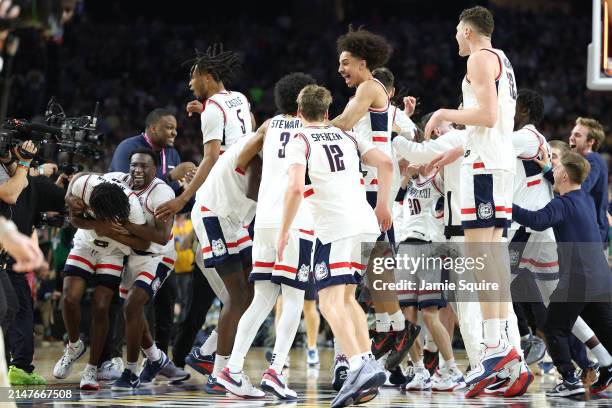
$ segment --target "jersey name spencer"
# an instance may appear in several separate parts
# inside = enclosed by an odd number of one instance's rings
[[[112,183],[118,185],[128,197],[130,206],[129,222],[140,225],[145,224],[146,221],[144,215],[143,210],[135,193],[123,184],[106,176],[94,175],[85,175],[78,178],[73,184],[71,193],[80,198],[89,206],[89,202],[93,188],[102,183]],[[88,246],[98,251],[106,251],[110,252],[114,249],[118,249],[126,255],[131,254],[131,248],[107,237],[101,237],[93,230],[78,229],[75,235],[75,239],[79,240],[83,244]]]
[[[222,91],[206,99],[204,106],[204,110],[201,115],[201,127],[204,144],[215,139],[221,141],[221,153],[225,152],[226,150],[244,136],[252,132],[252,125],[250,111],[250,105],[246,97],[241,92],[227,91]]]
[[[324,244],[344,238],[359,236],[363,234],[372,235],[373,240],[381,233],[373,210],[367,201],[360,170],[360,155],[365,154],[375,146],[368,141],[331,126],[320,126],[318,127],[305,127],[293,136],[286,148],[287,157],[290,164],[300,164],[306,166],[306,186],[303,194],[314,220],[315,236]]]
[[[249,170],[245,173],[237,167],[237,159],[244,146],[254,134],[252,133],[240,139],[223,154],[219,158],[213,167],[204,183],[197,191],[195,205],[203,206],[213,212],[217,217],[228,218],[241,225],[249,224],[254,217],[256,202],[246,197],[248,184]]]
[[[513,67],[502,50],[485,48],[486,52],[491,52],[498,58],[500,75],[496,78],[497,102],[497,121],[492,128],[480,126],[467,126],[468,136],[464,148],[465,152],[463,164],[483,162],[486,170],[505,170],[514,172],[515,166],[515,159],[513,155],[512,137],[517,90]],[[463,103],[464,109],[473,108],[479,105],[467,75],[462,82]]]
[[[301,122],[298,118],[288,115],[277,115],[270,120],[262,148],[263,162],[261,181],[259,190],[255,222],[255,228],[280,228],[284,205],[284,199],[287,183],[287,172],[290,164],[286,156],[286,147],[292,136],[301,130],[302,126]],[[291,227],[295,228],[312,230],[312,218],[304,202],[302,202]]]
[[[402,241],[408,238],[414,238],[427,241],[440,242],[444,240],[443,232],[444,226],[444,190],[443,181],[439,174],[428,177],[424,177],[419,174],[417,178],[411,179],[408,183],[406,193],[402,202],[403,212],[400,238]]]
[[[392,203],[399,188],[400,182],[399,167],[395,158],[392,145],[393,113],[392,109],[386,89],[382,83],[376,79],[372,79],[381,86],[387,96],[387,104],[385,108],[377,109],[370,108],[366,114],[355,124],[353,130],[359,138],[369,141],[391,158],[394,166],[393,181],[391,191],[390,203]],[[364,178],[366,191],[378,192],[377,168],[363,165],[363,170],[367,172]]]
[[[141,190],[134,190],[144,212],[146,224],[151,227],[155,227],[156,223],[154,214],[157,207],[162,204],[175,198],[175,192],[165,182],[155,177],[150,184]],[[175,250],[174,245],[174,241],[171,235],[170,235],[166,244],[162,245],[152,242],[146,252],[157,254],[172,254]],[[126,173],[116,172],[111,173],[107,173],[105,177],[114,179],[131,188],[132,180],[130,175]]]

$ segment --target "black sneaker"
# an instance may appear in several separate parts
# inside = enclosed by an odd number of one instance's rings
[[[336,357],[333,369],[333,375],[332,386],[335,391],[339,391],[343,386],[348,374],[349,369],[349,365],[348,360],[344,354],[340,354]]]
[[[371,351],[377,361],[379,359],[394,347],[394,339],[393,332],[378,332],[374,330],[370,330],[370,336],[372,339],[371,347]]]
[[[546,391],[546,397],[570,397],[584,394],[585,390],[582,381],[575,377],[570,379],[565,379],[551,390]]]
[[[435,352],[424,349],[423,352],[423,356],[425,368],[429,371],[430,375],[433,375],[438,367],[439,363],[439,352],[437,351]]]
[[[392,385],[396,386],[400,386],[406,382],[406,378],[400,366],[397,366],[394,370],[390,372],[389,377],[389,381]]]
[[[605,367],[601,367],[599,371],[599,377],[596,382],[592,384],[590,390],[591,394],[597,394],[606,390],[612,383],[612,365]]]
[[[393,371],[406,357],[411,346],[417,338],[422,327],[413,324],[409,321],[405,321],[405,329],[399,332],[394,332],[394,343],[393,348],[389,354],[384,367],[389,371]]]

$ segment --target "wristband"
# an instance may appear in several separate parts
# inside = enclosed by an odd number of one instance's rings
[[[18,163],[18,165],[28,168],[30,168],[30,163],[31,162],[27,161],[20,160]]]
[[[542,173],[544,174],[551,170],[552,170],[552,165],[549,163],[545,165],[542,169]]]

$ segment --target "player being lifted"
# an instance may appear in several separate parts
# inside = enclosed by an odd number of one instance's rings
[[[446,121],[466,125],[468,131],[461,173],[461,213],[468,255],[481,257],[483,252],[488,252],[484,270],[477,273],[477,278],[500,283],[500,291],[479,292],[483,319],[484,348],[479,364],[471,369],[466,378],[466,383],[473,386],[468,392],[468,396],[476,395],[495,379],[494,375],[510,363],[521,359],[516,349],[509,344],[507,337],[509,263],[501,248],[502,234],[511,217],[512,204],[513,178],[515,159],[512,142],[513,122],[517,92],[512,66],[502,50],[492,48],[491,39],[494,25],[493,16],[486,8],[478,6],[463,11],[459,18],[456,37],[459,47],[459,55],[468,57],[466,74],[462,85],[463,95],[463,110],[440,109],[434,113],[425,128],[425,137],[429,136],[441,121]],[[460,148],[450,152],[440,159],[438,166],[454,160],[462,153]]]
[[[355,298],[355,290],[365,267],[361,262],[361,247],[363,243],[380,235],[381,231],[388,231],[392,222],[389,200],[393,169],[392,161],[381,150],[376,148],[367,140],[325,124],[331,96],[327,89],[314,85],[309,85],[300,92],[298,99],[298,113],[303,125],[302,131],[294,136],[286,147],[289,178],[277,246],[277,258],[280,263],[287,255],[286,248],[290,238],[290,230],[304,196],[314,219],[314,230],[317,237],[313,261],[315,281],[319,292],[320,309],[345,353],[349,356],[349,371],[345,381],[331,407],[339,407],[370,400],[376,396],[386,377],[369,352],[369,339],[365,315]],[[374,211],[368,204],[361,182],[360,160],[369,165],[377,168],[380,185],[380,193]]]
[[[387,202],[390,206],[399,188],[400,179],[398,166],[394,156],[391,142],[392,122],[389,118],[391,105],[389,95],[386,88],[379,80],[374,78],[371,71],[382,66],[387,62],[392,51],[390,44],[383,37],[362,29],[351,30],[337,39],[337,49],[339,53],[339,67],[338,71],[345,80],[347,86],[356,88],[355,96],[349,101],[342,114],[335,118],[331,123],[342,130],[354,130],[359,137],[372,143],[391,159],[393,164],[393,178]],[[420,329],[406,320],[401,311],[395,292],[372,293],[377,320],[377,330],[372,343],[372,352],[378,359],[391,350],[384,367],[391,371],[405,358]],[[364,163],[363,169],[366,173],[364,178],[368,201],[373,208],[376,206],[379,189],[379,181],[377,175],[377,169]],[[377,245],[371,257],[384,256],[388,249],[388,245]],[[394,234],[392,227],[387,233],[380,236],[377,240],[394,243]],[[393,271],[386,271],[384,275],[376,277],[390,282],[394,281]]]

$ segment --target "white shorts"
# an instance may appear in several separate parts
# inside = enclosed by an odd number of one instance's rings
[[[153,298],[172,271],[176,258],[176,252],[173,251],[163,255],[136,255],[134,254],[129,256],[119,289],[120,297],[125,299],[133,286],[138,286],[145,290],[150,296],[149,301]]]
[[[96,285],[102,285],[114,290],[118,288],[121,281],[125,254],[116,248],[110,251],[100,251],[83,244],[77,239],[67,258],[64,269],[64,276],[78,276],[86,280],[93,278]]]
[[[248,281],[267,280],[277,284],[285,284],[305,291],[308,282],[311,266],[311,258],[313,245],[314,231],[295,229],[290,230],[288,243],[283,255],[283,261],[279,262],[276,258],[276,247],[279,229],[275,228],[255,229],[252,253],[253,268]]]
[[[481,161],[477,160],[476,162],[463,164],[460,172],[461,218],[463,229],[496,227],[494,228],[507,228],[512,218],[512,207],[514,176],[510,171],[502,170],[487,170]]]
[[[318,291],[325,288],[333,285],[352,284],[357,284],[361,281],[367,265],[369,254],[373,246],[370,244],[378,238],[374,235],[359,235],[340,239],[324,245],[317,239],[316,241],[313,262],[313,272],[316,286]],[[367,253],[363,253],[362,247],[368,247]],[[367,243],[371,245],[361,245]]]
[[[232,262],[241,262],[242,258],[250,253],[252,245],[252,241],[247,228],[239,223],[234,222],[228,219],[218,217],[211,211],[205,207],[196,203],[191,214],[191,218],[195,232],[202,247],[202,252],[205,266],[210,268],[219,265]]]

